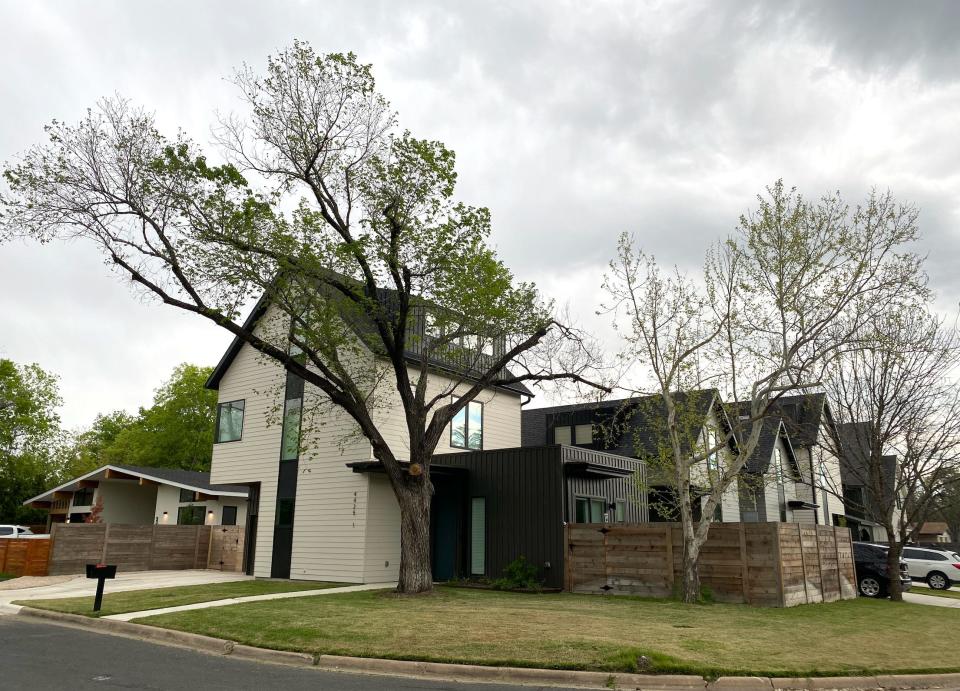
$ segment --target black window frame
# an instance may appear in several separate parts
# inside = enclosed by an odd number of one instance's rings
[[[586,523],[590,524],[597,523],[604,523],[604,515],[608,515],[609,511],[608,503],[605,497],[592,495],[574,495],[574,518],[577,523],[577,505],[579,501],[583,500],[587,502],[588,510],[590,514]],[[595,501],[600,504],[600,513],[599,520],[595,521],[588,519],[592,519],[592,509]]]
[[[187,505],[178,508],[177,519],[177,525],[205,525],[206,519],[207,507],[203,505]],[[188,522],[184,522],[182,518],[188,511],[195,516],[199,513],[200,521],[196,522],[192,520]]]
[[[238,507],[233,505],[223,505],[221,512],[221,525],[229,525],[233,526],[237,525]],[[228,510],[232,512],[232,520],[228,523],[227,516]]]
[[[243,431],[245,419],[245,399],[237,399],[230,401],[218,402],[216,410],[214,437],[214,444],[232,443],[242,441],[243,437]],[[241,412],[240,434],[236,439],[220,440],[221,412],[225,406],[234,406],[238,403],[242,405],[238,408]]]
[[[197,501],[196,496],[196,491],[191,489],[180,488],[179,503],[182,504],[191,503]]]
[[[471,400],[450,420],[449,444],[450,448],[458,449],[468,451],[482,451],[484,448],[484,436],[485,418],[484,403],[480,401]],[[476,405],[480,406],[480,443],[478,447],[471,447],[469,442],[470,436],[470,416],[469,409],[471,405]],[[458,445],[454,443],[454,421],[457,415],[463,413],[464,419],[464,440],[463,445]]]
[[[77,490],[74,492],[72,506],[76,507],[85,506],[93,506],[95,492],[93,488],[86,487]],[[79,495],[85,497],[89,494],[89,501],[85,503],[77,502],[77,496]]]

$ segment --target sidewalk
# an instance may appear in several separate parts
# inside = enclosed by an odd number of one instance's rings
[[[16,600],[49,599],[75,597],[94,596],[97,582],[78,575],[69,577],[50,577],[15,579],[5,582],[5,588],[0,591],[0,616],[17,613],[21,607],[9,603]],[[106,592],[117,592],[249,580],[253,578],[244,574],[205,570],[186,570],[182,571],[153,571],[120,573],[115,580],[109,581]]]
[[[317,596],[373,590],[393,589],[398,585],[394,582],[337,587],[318,590],[313,590],[268,594],[224,599],[171,607],[110,615],[100,619],[119,621],[128,621],[144,617],[178,612],[239,604],[243,603],[313,596]]]

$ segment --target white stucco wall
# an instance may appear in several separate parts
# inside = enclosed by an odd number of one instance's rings
[[[154,521],[154,511],[156,504],[157,487],[150,485],[140,486],[137,481],[127,480],[101,480],[95,493],[94,502],[101,498],[103,505],[103,511],[100,517],[102,522],[135,525],[151,525]]]

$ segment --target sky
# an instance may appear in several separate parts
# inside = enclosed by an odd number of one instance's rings
[[[923,251],[941,309],[956,309],[960,286],[960,2],[743,2],[732,0],[695,2],[390,2],[224,1],[143,3],[0,0],[0,161],[9,160],[43,138],[43,125],[53,119],[74,122],[101,97],[119,94],[152,111],[164,132],[181,128],[202,143],[210,142],[215,116],[237,109],[236,94],[226,78],[245,62],[258,69],[269,55],[300,38],[320,52],[353,52],[372,65],[379,89],[399,113],[400,124],[419,137],[438,139],[457,152],[459,199],[492,209],[494,245],[519,279],[532,280],[603,338],[611,326],[595,313],[603,297],[600,284],[620,232],[627,231],[662,262],[696,270],[708,246],[729,234],[760,193],[779,177],[811,198],[835,190],[854,203],[876,187],[920,207]],[[227,334],[191,315],[143,300],[85,244],[0,244],[0,357],[35,363],[59,375],[65,426],[88,426],[97,413],[149,405],[153,391],[180,361],[214,365],[230,342]]]

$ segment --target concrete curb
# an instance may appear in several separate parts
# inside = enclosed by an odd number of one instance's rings
[[[133,638],[246,660],[343,672],[422,678],[460,682],[479,682],[542,686],[561,686],[598,689],[608,688],[650,691],[658,690],[673,691],[701,689],[707,691],[733,690],[760,691],[826,690],[830,689],[891,691],[911,689],[960,688],[960,673],[947,674],[887,675],[870,677],[771,678],[757,677],[723,677],[711,682],[697,675],[650,675],[468,665],[326,655],[313,656],[309,654],[253,647],[222,639],[128,622],[43,610],[22,606],[17,616],[42,620],[56,624]]]

